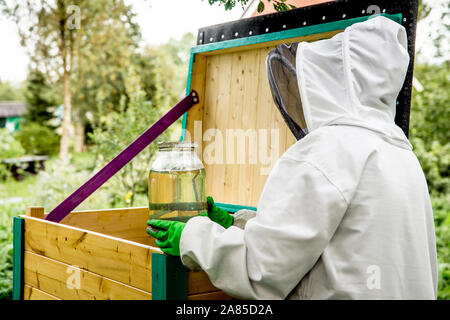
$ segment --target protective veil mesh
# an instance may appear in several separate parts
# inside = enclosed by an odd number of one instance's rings
[[[282,44],[270,52],[267,57],[267,66],[269,82],[273,98],[278,108],[291,131],[298,141],[307,134],[307,127],[305,121],[297,80],[296,67],[296,55],[298,43],[293,43],[290,45]]]

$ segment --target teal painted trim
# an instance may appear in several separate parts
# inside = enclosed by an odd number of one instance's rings
[[[215,202],[216,206],[229,212],[232,213],[236,212],[242,209],[246,209],[250,210],[257,211],[257,208],[255,207],[238,205],[222,203],[219,203]]]
[[[321,33],[332,31],[341,30],[355,23],[366,21],[371,18],[378,16],[378,15],[371,15],[357,18],[343,20],[293,29],[260,35],[224,41],[216,43],[200,45],[191,48],[189,69],[188,73],[186,91],[186,95],[190,93],[190,88],[193,64],[195,60],[195,55],[199,53],[209,52],[224,49],[261,43],[278,40],[304,36]],[[398,23],[401,24],[402,20],[402,14],[388,14],[384,13],[380,15],[389,18]],[[184,142],[187,122],[187,111],[183,116],[182,129],[180,140]]]
[[[12,300],[23,300],[23,257],[24,247],[23,243],[24,239],[24,219],[19,217],[14,217],[13,220],[13,293]]]
[[[182,129],[181,133],[180,142],[183,142],[185,139],[185,135],[187,123],[187,113],[186,111],[183,115],[182,122]]]
[[[160,254],[158,253],[152,253],[152,300],[187,300],[188,294],[188,278],[187,274],[188,270],[181,262],[180,257]]]
[[[166,287],[166,260],[164,255],[156,253],[152,253],[151,261],[152,267],[151,265],[152,275],[152,300],[167,300],[166,295],[167,290]]]
[[[323,33],[332,31],[341,30],[356,23],[366,21],[376,16],[374,15],[360,17],[315,25],[271,33],[243,38],[196,46],[191,49],[191,54],[194,54],[208,52],[224,49],[235,47],[251,45],[261,43],[278,40],[304,36]],[[402,20],[402,13],[397,14],[379,14],[391,19],[400,24]]]
[[[187,79],[186,86],[186,94],[187,96],[190,92],[191,88],[191,80],[192,74],[193,64],[195,61],[195,54],[191,52],[190,55],[190,61],[189,66]],[[187,122],[187,112],[185,112],[183,116],[182,123],[182,128],[181,133],[180,142],[183,142],[185,139],[186,130]]]

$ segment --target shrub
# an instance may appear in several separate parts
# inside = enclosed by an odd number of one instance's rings
[[[450,143],[442,144],[438,141],[432,141],[430,144],[426,144],[421,138],[412,138],[411,141],[414,147],[414,151],[418,158],[426,177],[430,193],[435,194],[447,194],[450,190]]]
[[[20,142],[25,150],[27,154],[38,155],[53,155],[58,151],[60,136],[47,127],[41,125],[36,123],[31,123],[21,127],[20,131],[16,132],[16,137]]]
[[[3,127],[0,131],[0,159],[15,158],[19,157],[24,155],[25,151],[20,142],[16,140],[8,130]],[[7,164],[3,163],[0,163],[0,179],[8,178],[10,176],[10,172]]]
[[[0,158],[4,159],[9,158],[15,158],[24,155],[25,151],[20,142],[16,139],[13,136],[6,128],[2,128],[1,130],[0,128]]]
[[[438,197],[432,197],[433,210],[436,230],[436,240],[438,260],[438,299],[450,299],[450,249],[449,245],[450,241],[450,194],[442,195]]]

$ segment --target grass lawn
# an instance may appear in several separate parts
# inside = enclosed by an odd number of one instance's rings
[[[33,190],[37,182],[37,176],[29,174],[31,175],[26,175],[22,181],[17,181],[11,178],[5,181],[0,182],[0,202],[8,201],[6,199],[17,198],[21,198],[25,201],[29,199],[33,195]]]

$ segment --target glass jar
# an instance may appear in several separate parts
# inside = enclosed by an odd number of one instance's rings
[[[149,215],[150,219],[164,219],[182,221],[186,221],[191,217],[196,216],[206,210],[206,193],[205,170],[201,161],[198,157],[196,151],[197,144],[190,142],[160,142],[158,145],[158,154],[151,168],[149,175]]]

